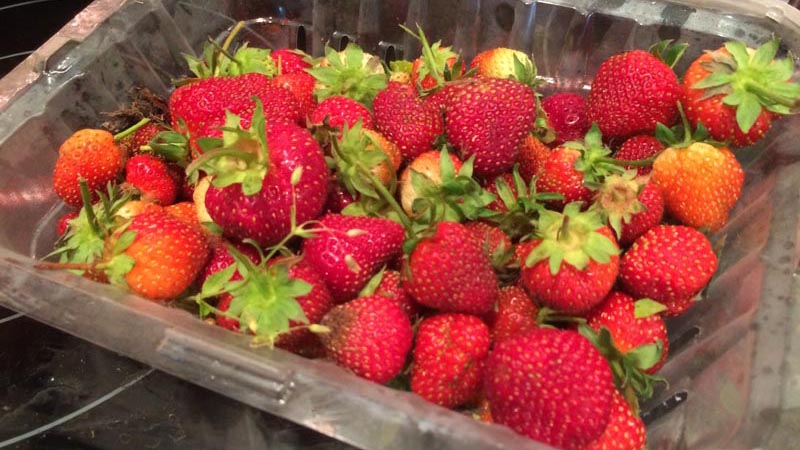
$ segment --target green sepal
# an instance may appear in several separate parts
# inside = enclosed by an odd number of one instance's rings
[[[318,65],[307,70],[318,82],[315,91],[316,100],[321,101],[329,97],[338,95],[345,96],[371,107],[374,97],[385,88],[388,82],[388,76],[384,71],[378,58],[372,57],[364,64],[364,57],[365,53],[356,43],[349,43],[343,52],[344,58],[340,57],[339,53],[331,47],[326,45],[324,53],[329,66],[325,67]]]
[[[373,275],[367,283],[361,290],[358,295],[358,297],[363,297],[371,295],[375,293],[381,282],[386,269],[385,265],[374,276]]]
[[[451,81],[455,77],[460,75],[463,62],[459,55],[448,46],[443,47],[440,40],[430,45],[427,39],[422,28],[417,24],[417,33],[401,24],[400,27],[409,34],[420,42],[421,46],[421,57],[422,63],[418,68],[418,83],[416,87],[421,94],[425,94],[443,87],[446,81]],[[420,83],[429,75],[436,81],[436,86],[432,89],[424,89]],[[457,61],[461,60],[458,68],[454,66],[454,70],[449,69],[447,61],[454,57]]]
[[[585,136],[583,141],[573,141],[567,142],[562,146],[580,151],[580,155],[576,160],[574,166],[576,170],[582,172],[584,176],[584,185],[594,191],[602,183],[605,176],[622,173],[626,170],[610,158],[611,150],[602,143],[602,135],[597,124],[593,123],[590,129]]]
[[[501,177],[495,178],[495,185],[499,199],[505,207],[506,211],[498,212],[488,211],[485,215],[488,220],[494,223],[513,240],[517,240],[525,236],[531,235],[535,230],[539,214],[545,208],[541,202],[563,200],[563,195],[545,192],[536,192],[535,177],[527,184],[520,174],[516,164],[512,170],[513,188]]]
[[[189,160],[190,156],[190,151],[187,137],[180,133],[173,131],[162,131],[154,136],[149,142],[148,145],[153,153],[165,159],[179,164],[185,167]]]
[[[668,309],[665,305],[654,300],[647,298],[637,300],[634,304],[634,318],[639,319],[649,317],[655,315]]]
[[[673,69],[677,63],[685,53],[686,50],[690,44],[682,43],[673,45],[673,40],[667,39],[659,42],[650,47],[649,52]]]

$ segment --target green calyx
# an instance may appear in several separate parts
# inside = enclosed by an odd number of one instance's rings
[[[387,86],[388,78],[379,58],[364,52],[358,45],[351,43],[341,53],[328,46],[325,47],[325,59],[327,65],[316,64],[312,69],[305,69],[318,81],[314,91],[318,102],[333,96],[345,96],[371,107],[372,102],[377,94]]]
[[[394,192],[396,188],[396,178],[394,169],[391,165],[388,156],[368,134],[363,133],[363,127],[360,119],[351,129],[345,124],[339,139],[333,138],[331,148],[331,156],[328,163],[336,170],[339,180],[351,195],[367,197],[374,200],[381,200],[382,198],[372,180],[363,176],[364,171],[368,171],[374,174],[383,165],[391,176],[387,188],[390,192]]]
[[[273,346],[275,341],[281,334],[291,331],[290,321],[308,325],[309,321],[297,299],[311,292],[312,286],[307,282],[289,277],[289,270],[295,260],[288,258],[269,264],[266,256],[257,264],[228,244],[227,248],[236,262],[227,268],[208,277],[202,287],[201,292],[191,298],[200,305],[200,315],[206,316],[212,313],[234,319],[239,321],[241,331],[252,333],[255,337],[252,344]],[[226,293],[233,297],[227,311],[221,311],[208,303],[208,299],[219,296]],[[237,270],[242,278],[238,280],[231,280]]]
[[[592,260],[602,264],[610,262],[611,257],[619,254],[619,249],[613,240],[598,231],[605,225],[599,213],[592,211],[581,212],[582,202],[572,202],[565,206],[563,213],[547,210],[539,211],[538,230],[535,236],[542,241],[526,258],[525,265],[529,267],[543,260],[548,260],[550,274],[557,275],[563,261],[579,270],[584,270]]]
[[[399,26],[409,34],[420,42],[421,46],[421,56],[422,64],[419,65],[418,70],[417,89],[422,94],[427,94],[444,87],[445,83],[449,81],[454,81],[462,78],[462,71],[465,67],[465,63],[461,55],[453,51],[452,47],[448,46],[442,46],[440,41],[430,44],[421,27],[417,24],[417,33],[402,25]],[[427,89],[423,87],[421,83],[428,75],[436,81],[435,87]],[[455,62],[451,68],[447,61],[455,58]],[[466,72],[463,76],[469,76]]]
[[[200,79],[222,76],[234,76],[249,73],[259,73],[271,77],[277,75],[277,67],[270,55],[271,51],[267,49],[248,47],[247,43],[244,44],[232,54],[229,49],[235,37],[244,26],[244,22],[238,22],[231,31],[222,45],[209,38],[204,46],[202,57],[198,58],[185,54],[184,55],[190,70]]]
[[[499,177],[494,181],[498,197],[505,207],[507,211],[486,213],[488,219],[494,223],[513,240],[529,235],[534,233],[540,212],[545,208],[541,202],[563,200],[563,195],[545,192],[541,193],[537,192],[534,178],[527,184],[519,173],[517,164],[512,170],[513,182],[513,190],[503,178]]]
[[[668,40],[663,40],[653,45],[649,48],[649,52],[670,67],[674,69],[675,66],[684,54],[689,45],[685,43],[673,44],[673,39],[666,39]]]
[[[646,207],[638,200],[638,196],[644,186],[644,179],[637,176],[637,171],[629,170],[621,174],[613,174],[606,177],[596,192],[593,203],[590,209],[595,210],[609,223],[618,238],[621,236],[623,223],[630,223],[632,215],[645,211]]]
[[[711,139],[709,131],[702,122],[698,122],[696,127],[693,131],[682,105],[679,101],[677,104],[682,123],[671,128],[659,123],[656,128],[655,137],[667,148],[681,149],[686,148],[695,143],[700,142],[719,147],[726,145]],[[650,165],[665,150],[663,150],[645,160],[635,161],[619,161],[620,164],[631,166]]]
[[[616,174],[623,173],[625,169],[621,167],[619,162],[610,158],[611,150],[602,143],[602,135],[596,123],[593,123],[590,129],[585,136],[583,141],[571,141],[563,144],[564,147],[576,150],[580,152],[580,157],[576,160],[574,168],[584,174],[584,185],[593,190],[595,190],[599,188],[605,176],[612,174]]]
[[[256,107],[252,117],[250,128],[246,130],[241,127],[239,116],[226,111],[226,121],[222,129],[223,135],[221,140],[216,139],[216,148],[204,149],[204,153],[187,167],[186,172],[192,180],[196,179],[200,170],[213,177],[211,183],[215,187],[221,188],[241,183],[242,192],[246,195],[253,195],[260,192],[265,177],[269,169],[269,154],[266,135],[266,126],[262,103],[257,97],[253,97]]]
[[[777,114],[790,114],[795,112],[800,94],[800,85],[789,81],[795,69],[791,55],[783,59],[775,59],[780,45],[780,39],[774,38],[755,50],[748,49],[743,42],[732,41],[725,44],[725,52],[718,51],[714,53],[711,61],[703,63],[703,67],[710,72],[708,76],[693,85],[692,89],[705,89],[704,99],[723,94],[722,102],[726,105],[736,108],[736,122],[744,133],[748,132],[764,109]]]

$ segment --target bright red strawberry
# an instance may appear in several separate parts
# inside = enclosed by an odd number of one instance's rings
[[[623,221],[622,228],[622,233],[619,240],[620,244],[624,246],[629,246],[645,232],[659,224],[663,216],[664,206],[663,196],[660,189],[653,182],[647,182],[638,194],[638,200],[646,210],[631,215],[630,221]]]
[[[587,100],[587,110],[589,121],[597,123],[604,136],[609,137],[623,137],[641,133],[652,134],[659,123],[669,126],[675,123],[678,118],[677,102],[681,99],[682,91],[677,77],[670,66],[652,54],[642,50],[632,50],[611,57],[602,63],[594,79]]]
[[[419,306],[406,291],[402,284],[400,271],[392,270],[386,270],[382,275],[380,282],[375,291],[375,294],[394,300],[399,307],[405,312],[410,319],[415,319],[419,313]]]
[[[612,409],[609,422],[602,434],[594,441],[582,449],[584,450],[640,450],[644,449],[646,442],[646,432],[644,424],[641,418],[634,414],[631,408],[619,392],[615,390],[612,400]]]
[[[142,200],[149,201],[164,206],[170,205],[175,202],[178,191],[178,187],[166,163],[153,155],[137,155],[127,160],[125,167],[125,181],[127,188],[137,192]]]
[[[70,221],[78,217],[78,212],[71,211],[62,215],[58,220],[56,229],[58,238],[64,236],[68,229],[70,225],[69,226]]]
[[[166,130],[162,125],[156,122],[150,121],[131,134],[120,139],[118,143],[120,147],[129,157],[140,153],[141,152],[140,148],[149,144],[150,140],[159,133]]]
[[[122,153],[113,136],[108,132],[103,130],[83,129],[76,132],[65,141],[59,148],[59,154],[53,174],[53,181],[56,194],[67,204],[76,208],[81,207],[83,203],[80,191],[79,179],[85,179],[93,201],[97,199],[96,190],[105,190],[107,184],[116,180],[120,174],[123,167]]]
[[[397,145],[405,161],[409,161],[426,151],[431,150],[438,136],[442,134],[444,126],[442,116],[436,108],[420,99],[412,85],[392,82],[386,88],[376,95],[373,105],[376,127],[379,132]]]
[[[341,129],[345,123],[351,129],[360,119],[363,129],[374,129],[375,127],[371,112],[365,106],[358,102],[347,97],[339,96],[333,96],[327,98],[319,103],[310,115],[310,119],[313,124],[322,124],[326,118],[330,126],[336,129]]]
[[[653,157],[660,151],[664,149],[664,146],[658,139],[651,135],[636,135],[626,140],[614,155],[614,159],[626,161],[634,161],[647,159]],[[636,169],[639,175],[645,175],[650,173],[652,169],[651,166],[641,166],[637,167],[627,166],[623,166],[627,169]]]
[[[587,325],[598,333],[603,326],[610,332],[614,345],[619,352],[625,355],[644,345],[653,344],[661,347],[660,357],[656,361],[654,365],[647,367],[640,367],[648,374],[654,374],[664,365],[668,352],[668,343],[666,326],[664,320],[658,313],[664,309],[663,305],[654,304],[660,308],[655,309],[652,301],[645,300],[637,302],[632,297],[620,292],[613,292],[587,316]]]
[[[273,85],[286,89],[293,94],[298,101],[300,106],[301,114],[303,119],[308,116],[315,107],[316,104],[313,93],[315,84],[314,78],[309,74],[305,72],[296,72],[294,73],[286,73],[275,76],[272,80]]]
[[[581,95],[573,93],[558,93],[547,97],[542,101],[541,106],[547,114],[547,119],[549,124],[554,130],[556,134],[556,139],[551,143],[557,147],[568,141],[579,140],[583,138],[590,128],[590,123],[587,117],[586,99]]]
[[[440,222],[436,227],[435,234],[421,239],[411,253],[409,257],[407,278],[404,285],[407,290],[418,303],[445,312],[459,312],[480,315],[490,311],[497,297],[498,291],[498,282],[489,259],[482,249],[480,241],[464,226],[455,222]]]
[[[518,158],[520,175],[528,182],[535,176],[539,174],[543,167],[546,160],[550,158],[551,149],[544,144],[538,139],[532,135],[528,134],[523,139],[520,144]],[[578,139],[583,136],[582,134]]]
[[[134,217],[127,228],[111,236],[108,246],[118,251],[107,264],[106,271],[112,283],[127,286],[133,293],[149,299],[162,301],[174,299],[188,289],[204,266],[209,253],[209,248],[204,233],[196,228],[186,224],[162,211],[144,212]]]
[[[561,209],[568,203],[577,201],[588,202],[592,195],[592,190],[584,185],[584,173],[575,168],[575,164],[581,155],[579,151],[571,148],[559,147],[551,152],[548,158],[544,160],[535,183],[537,191],[557,193],[563,196],[564,200],[555,200],[548,202],[551,207]]]
[[[621,259],[620,268],[620,279],[623,290],[636,298],[649,298],[664,304],[678,300],[690,299],[700,292],[710,281],[717,268],[718,261],[709,241],[704,235],[695,229],[683,226],[661,225],[653,228],[637,239]]]
[[[517,159],[520,142],[533,127],[536,112],[534,91],[530,87],[515,80],[494,78],[473,78],[465,81],[456,87],[448,99],[445,109],[446,122],[445,127],[449,141],[458,149],[463,160],[475,156],[474,171],[476,175],[483,177],[495,176],[510,170]]]
[[[488,357],[485,388],[494,422],[508,426],[519,433],[541,442],[560,448],[570,450],[581,449],[601,435],[609,422],[615,388],[608,363],[589,341],[574,331],[565,331],[549,328],[538,328],[497,343]]]
[[[305,69],[310,68],[311,64],[306,60],[307,56],[298,50],[286,48],[281,48],[271,51],[270,56],[274,61],[278,69],[278,76],[299,73],[305,73]]]
[[[493,263],[498,259],[502,259],[504,256],[513,252],[513,245],[509,236],[497,227],[484,222],[472,221],[464,224],[465,227],[470,230],[479,241],[484,252],[490,259]]]
[[[723,142],[729,142],[731,146],[738,147],[751,145],[763,138],[771,126],[773,120],[794,110],[800,97],[800,85],[789,81],[794,71],[792,58],[775,60],[780,44],[779,39],[774,38],[756,50],[750,49],[740,42],[729,42],[717,50],[704,53],[689,66],[683,79],[683,101],[687,116],[695,127],[701,122],[707,127],[712,139]]]
[[[335,307],[322,319],[321,324],[329,328],[330,332],[319,334],[327,355],[335,361],[337,365],[347,368],[360,377],[382,384],[386,383],[399,374],[403,367],[412,345],[412,330],[410,321],[403,311],[391,300],[377,295],[365,296]]]
[[[539,231],[534,238],[517,246],[517,255],[521,263],[521,284],[538,303],[564,313],[575,315],[584,315],[602,301],[612,288],[619,270],[619,249],[612,230],[604,225],[599,214],[592,212],[580,213],[580,204],[572,203],[566,206],[563,214],[546,210],[542,211],[539,220]]]
[[[335,301],[339,303],[353,299],[371,278],[388,262],[400,254],[404,236],[404,230],[399,224],[388,219],[364,216],[347,216],[335,214],[328,214],[319,220],[315,237],[304,240],[302,246],[304,258],[325,281]]]
[[[413,353],[413,363],[411,375],[411,391],[433,403],[449,408],[453,408],[474,400],[479,394],[483,380],[485,360],[489,353],[490,341],[488,327],[476,316],[461,314],[445,313],[432,316],[423,320],[417,330]]]
[[[646,231],[660,223],[664,212],[664,202],[660,189],[654,183],[650,182],[644,177],[637,176],[635,171],[628,171],[621,175],[610,175],[605,178],[602,185],[598,189],[594,198],[592,208],[598,211],[608,222],[615,232],[619,240],[620,245],[627,246]]]
[[[497,303],[489,321],[491,328],[491,337],[493,342],[498,342],[505,339],[519,335],[537,327],[537,317],[539,309],[535,303],[520,286],[504,286],[499,292]]]

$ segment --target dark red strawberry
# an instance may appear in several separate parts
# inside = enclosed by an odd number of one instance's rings
[[[305,73],[305,69],[310,68],[311,64],[307,60],[308,56],[298,50],[286,48],[281,48],[271,51],[270,56],[274,61],[278,69],[278,75],[285,75],[299,73]]]
[[[301,114],[303,118],[307,117],[315,107],[316,103],[313,94],[315,82],[314,78],[309,74],[305,72],[296,72],[294,73],[286,73],[275,76],[272,80],[273,85],[284,88],[293,94],[298,101],[300,106]]]
[[[417,330],[413,353],[413,363],[411,375],[411,391],[429,401],[448,408],[453,408],[474,400],[478,395],[482,386],[485,360],[489,353],[490,341],[488,328],[478,317],[464,314],[445,313],[432,316],[423,320]]]
[[[377,130],[391,141],[397,145],[405,161],[410,161],[422,153],[431,150],[438,136],[442,134],[444,127],[441,113],[433,106],[421,100],[413,86],[409,84],[390,82],[386,89],[378,93],[373,104],[373,108]]]
[[[556,137],[552,145],[559,146],[568,141],[577,140],[582,139],[590,127],[590,123],[587,118],[586,101],[584,97],[578,94],[572,93],[558,93],[549,96],[542,100],[541,105],[547,115],[548,124],[555,130]]]
[[[644,160],[653,157],[659,152],[664,149],[664,145],[652,135],[637,135],[626,140],[614,155],[614,158],[618,160],[631,161]],[[636,169],[639,175],[645,175],[650,173],[652,169],[652,165],[645,165],[636,167],[628,166],[623,166],[627,169]]]
[[[307,282],[311,287],[310,293],[297,297],[296,300],[302,309],[308,324],[317,324],[333,308],[334,304],[330,293],[320,275],[302,258],[280,258],[271,260],[268,264],[288,264],[288,274],[290,278]],[[319,345],[318,336],[314,334],[307,328],[301,327],[302,323],[290,321],[289,326],[299,328],[280,335],[275,342],[275,346],[299,354],[305,350]]]
[[[329,328],[329,332],[319,334],[327,355],[339,365],[350,370],[358,376],[377,383],[386,383],[399,374],[403,367],[412,345],[412,330],[410,321],[403,311],[391,300],[378,295],[365,296],[335,307],[322,319],[321,324]]]
[[[401,273],[395,270],[387,270],[383,272],[380,282],[375,291],[375,294],[394,300],[408,316],[412,321],[419,313],[419,306],[406,291],[401,282]]]
[[[141,199],[165,206],[171,205],[176,200],[179,188],[167,164],[157,157],[150,155],[137,155],[127,160],[125,168],[125,188],[130,189],[138,193]]]
[[[493,342],[498,342],[505,339],[519,335],[537,327],[537,317],[539,309],[535,303],[520,286],[506,286],[500,289],[496,306],[490,315],[491,337]]]
[[[327,98],[319,103],[310,115],[311,123],[318,125],[323,123],[326,118],[328,125],[336,129],[341,129],[345,123],[348,128],[353,128],[358,121],[361,121],[363,129],[375,129],[372,115],[366,107],[360,103],[347,97],[339,96],[333,96]]]

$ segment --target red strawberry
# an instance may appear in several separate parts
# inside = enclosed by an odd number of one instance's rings
[[[650,298],[664,304],[678,300],[691,299],[707,285],[717,268],[717,258],[708,239],[701,233],[695,229],[683,226],[661,225],[653,228],[637,239],[623,257],[620,264],[620,281],[624,290],[636,298]]]
[[[498,292],[498,282],[489,260],[475,236],[464,226],[455,222],[441,222],[436,227],[435,235],[422,238],[410,254],[408,265],[408,274],[404,285],[407,290],[418,303],[444,312],[460,312],[480,315],[486,313],[492,308]]]
[[[128,187],[138,192],[142,200],[149,201],[164,206],[170,205],[175,202],[177,195],[178,187],[166,163],[152,155],[136,155],[128,160],[125,167],[125,181]]]
[[[353,299],[369,280],[384,265],[400,254],[404,236],[404,229],[398,224],[388,219],[363,216],[347,216],[335,214],[328,214],[320,219],[316,236],[303,241],[302,247],[305,260],[310,264],[325,281],[335,301],[339,303]]]
[[[386,88],[377,94],[373,103],[376,127],[379,132],[397,145],[405,161],[409,161],[426,151],[431,150],[438,136],[442,134],[444,126],[442,116],[436,108],[420,99],[412,85],[392,82]]]
[[[546,161],[550,156],[551,152],[550,148],[545,145],[538,139],[532,135],[528,134],[523,139],[519,147],[519,154],[518,158],[520,175],[528,182],[535,176],[539,174],[543,167]]]
[[[580,204],[572,203],[566,206],[563,214],[545,210],[541,212],[539,220],[539,232],[533,239],[517,246],[517,256],[522,263],[521,272],[521,283],[528,293],[542,305],[568,314],[581,315],[588,313],[593,307],[601,302],[610,291],[616,279],[619,268],[619,249],[611,229],[603,225],[600,216],[593,212],[580,213]]]
[[[505,339],[519,335],[537,327],[537,317],[539,309],[535,303],[521,287],[517,286],[507,286],[500,289],[496,306],[491,315],[490,323],[491,329],[491,337],[493,342],[498,342]]]
[[[596,122],[605,137],[624,137],[639,133],[653,133],[658,123],[670,126],[678,119],[677,103],[680,99],[682,94],[679,82],[671,67],[652,54],[641,50],[633,50],[612,56],[602,63],[594,79],[587,100],[587,111],[590,122]]]
[[[641,450],[645,447],[646,439],[646,432],[644,424],[641,418],[634,414],[631,408],[619,392],[615,390],[612,400],[612,409],[609,422],[602,434],[582,450]]]
[[[561,209],[568,203],[577,201],[588,202],[592,195],[592,190],[584,185],[584,173],[575,168],[576,161],[582,156],[579,151],[571,148],[559,147],[552,151],[547,159],[543,163],[535,183],[537,191],[557,193],[563,196],[564,200],[555,200],[548,202],[551,207]]]
[[[484,222],[472,221],[463,225],[472,232],[474,236],[478,239],[484,252],[493,262],[497,259],[512,252],[513,246],[510,237],[497,227]]]
[[[327,98],[319,103],[310,115],[310,119],[313,124],[322,124],[324,119],[328,118],[328,124],[335,129],[341,129],[345,123],[348,128],[352,128],[360,120],[364,129],[375,129],[374,125],[372,115],[366,107],[360,103],[347,97],[339,96],[333,96]]]
[[[138,129],[133,133],[119,140],[118,144],[123,151],[129,156],[137,155],[141,152],[140,148],[149,144],[150,140],[165,129],[162,125],[156,122],[150,121]]]
[[[494,78],[476,78],[468,80],[457,86],[449,97],[445,108],[446,122],[445,126],[449,141],[458,149],[463,161],[474,155],[474,173],[482,177],[496,176],[511,169],[517,159],[520,142],[533,127],[536,112],[534,91],[528,86],[514,80]]]
[[[622,223],[622,233],[619,240],[620,244],[624,246],[630,245],[644,233],[659,224],[663,216],[664,206],[663,196],[659,188],[653,182],[647,182],[638,194],[638,201],[644,206],[645,210],[632,215],[629,221]]]
[[[286,48],[280,48],[272,51],[270,55],[278,68],[279,75],[285,75],[299,73],[305,73],[305,69],[310,68],[311,64],[306,61],[307,56],[298,50]]]
[[[800,85],[789,81],[794,71],[791,58],[775,60],[780,43],[776,37],[756,50],[748,49],[742,42],[728,42],[721,48],[711,52],[706,52],[692,63],[687,70],[683,82],[683,101],[687,116],[695,127],[701,122],[707,127],[712,139],[723,142],[727,141],[735,147],[752,145],[763,137],[770,128],[773,120],[784,114],[790,114],[800,98]]]
[[[615,388],[608,363],[589,341],[574,331],[565,331],[548,328],[538,328],[497,343],[488,357],[485,388],[494,422],[508,426],[519,433],[541,442],[560,448],[571,450],[580,449],[599,437],[609,422]]]
[[[637,237],[661,222],[664,210],[664,201],[660,189],[653,183],[648,181],[643,177],[638,177],[634,171],[629,171],[622,175],[611,175],[607,176],[595,195],[592,208],[600,212],[608,221],[619,239],[620,245],[626,246],[631,244]]]
[[[65,141],[59,148],[59,155],[54,169],[53,180],[55,192],[66,204],[77,208],[83,205],[79,184],[79,179],[85,179],[93,201],[97,199],[96,190],[105,190],[107,183],[115,181],[123,168],[122,153],[120,149],[109,132],[102,130],[83,129],[76,132]]]
[[[210,231],[202,226],[198,218],[197,208],[193,202],[187,201],[180,202],[164,207],[163,210],[174,217],[187,224],[195,227],[205,232]]]
[[[420,41],[422,48],[422,56],[413,61],[411,69],[411,84],[422,94],[427,93],[444,86],[444,82],[449,81],[452,77],[448,78],[447,73],[452,72],[459,59],[459,55],[453,51],[452,47],[448,46],[442,47],[440,40],[431,45],[429,44],[423,30],[418,26],[418,34],[413,33],[410,29],[403,27],[405,31]],[[460,63],[458,75],[459,76],[464,74],[464,66]]]
[[[209,248],[204,234],[198,229],[186,224],[162,211],[159,210],[140,214],[134,217],[127,228],[111,236],[108,246],[121,251],[108,262],[105,270],[112,283],[125,285],[134,293],[152,300],[170,300],[182,294],[193,282],[205,264],[209,252]],[[129,243],[126,247],[122,242]]]
[[[403,311],[391,300],[377,295],[365,296],[335,307],[322,319],[321,324],[329,328],[330,332],[319,335],[327,354],[337,365],[347,368],[360,377],[382,384],[386,383],[399,374],[403,367],[408,353],[412,345],[412,330],[410,321]]]
[[[547,97],[542,101],[541,106],[547,114],[547,119],[549,124],[554,130],[556,134],[556,139],[551,143],[557,147],[568,141],[579,140],[589,131],[590,123],[587,118],[586,101],[584,97],[578,94],[572,93],[558,93]]]
[[[483,379],[484,364],[489,352],[490,343],[488,327],[477,317],[464,314],[445,313],[429,317],[423,320],[418,328],[413,353],[413,363],[411,375],[411,391],[429,401],[448,408],[453,408],[474,400],[479,393]]]
[[[273,85],[286,89],[293,94],[299,103],[302,118],[307,117],[314,108],[316,104],[313,93],[315,84],[314,78],[309,74],[305,72],[297,72],[295,73],[285,73],[275,76],[272,80]]]
[[[395,270],[386,270],[382,275],[380,282],[375,291],[375,294],[394,300],[399,307],[405,312],[410,319],[416,318],[419,313],[419,306],[406,291],[401,282],[401,273]]]
[[[327,213],[339,214],[349,205],[357,200],[354,196],[349,193],[345,187],[338,180],[337,176],[331,176],[329,180],[329,191],[324,210]]]
[[[62,215],[58,220],[56,229],[58,238],[64,236],[68,229],[70,225],[69,226],[70,221],[78,217],[78,212],[71,211]]]
[[[647,159],[655,155],[660,151],[664,149],[664,145],[652,135],[636,135],[626,140],[614,155],[614,159],[626,161],[634,161]],[[645,175],[651,173],[652,166],[641,166],[639,167],[623,166],[627,169],[636,169],[639,175]]]

